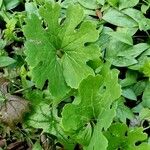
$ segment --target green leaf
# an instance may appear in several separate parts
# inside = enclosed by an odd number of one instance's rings
[[[106,138],[103,134],[98,127],[97,125],[94,130],[94,132],[91,140],[88,147],[85,147],[85,150],[92,150],[90,149],[99,150],[107,150],[108,142]]]
[[[119,8],[120,10],[126,8],[128,8],[136,6],[139,2],[139,0],[130,0],[132,1],[126,0],[119,0]]]
[[[114,39],[112,39],[109,43],[107,48],[106,51],[106,59],[111,62],[114,66],[123,67],[130,66],[136,64],[138,64],[138,59],[140,58],[136,59],[136,57],[138,57],[141,53],[143,56],[143,52],[147,51],[149,48],[149,44],[145,43],[140,43],[133,46],[129,46],[126,44],[119,42]],[[144,55],[143,57],[145,57]],[[133,68],[132,66],[131,68]]]
[[[102,50],[103,52],[105,50],[109,43],[111,37],[109,37],[111,36],[106,33],[114,30],[110,29],[112,28],[104,27],[101,33],[100,34],[99,38],[97,42],[97,43],[100,47]]]
[[[148,143],[144,142],[141,141],[143,141],[147,139],[147,134],[145,133],[143,133],[143,129],[138,127],[133,129],[131,128],[127,129],[129,128],[124,124],[118,123],[114,123],[116,124],[112,124],[112,125],[109,129],[109,130],[105,132],[105,136],[106,136],[109,142],[108,143],[108,148],[106,149],[110,150],[119,149],[119,148],[125,150],[135,150],[133,149],[145,150],[143,149],[145,146],[146,150],[149,150],[146,148],[150,148],[150,145]],[[142,143],[136,146],[135,143],[137,142],[140,142]]]
[[[93,133],[92,125],[89,123],[87,125],[78,131],[73,134],[71,134],[71,136],[76,142],[81,144],[82,145],[88,145],[90,140],[91,140],[91,137]]]
[[[134,71],[130,70],[129,69],[126,73],[126,75],[125,79],[121,80],[120,83],[122,87],[126,87],[132,85],[137,82],[137,79],[138,73]]]
[[[99,4],[104,5],[105,4],[105,0],[99,0],[99,2],[98,0]]]
[[[138,23],[139,27],[140,30],[144,30],[145,31],[150,29],[150,24],[149,24],[147,19],[146,18],[142,13],[142,12],[136,9],[131,8],[127,8],[127,9],[122,10],[123,13],[127,15],[133,19]]]
[[[138,44],[137,44],[131,47],[124,51],[119,52],[118,55],[119,56],[124,56],[133,57],[134,58],[138,56],[145,51],[150,47],[150,45],[146,43],[140,43]]]
[[[66,105],[63,110],[62,115],[62,124],[65,131],[73,131],[78,129],[83,126],[91,120],[89,119],[96,118],[97,118],[101,110],[99,109],[101,109],[99,105],[100,97],[98,97],[98,91],[103,82],[102,79],[103,78],[99,75],[95,76],[97,77],[90,76],[82,81],[79,87],[79,93],[80,103],[79,105],[71,104]],[[74,100],[77,101],[77,100],[78,99]]]
[[[65,22],[61,26],[58,21],[60,16],[60,5],[56,3],[57,4],[50,4],[46,3],[45,6],[41,7],[39,11],[43,19],[47,24],[48,26],[45,30],[41,25],[41,21],[36,15],[32,15],[31,19],[26,20],[27,25],[25,25],[24,29],[24,33],[27,40],[25,45],[26,49],[25,54],[26,52],[27,60],[28,64],[32,67],[31,74],[34,81],[38,87],[42,88],[46,80],[48,80],[50,85],[50,90],[53,96],[60,100],[60,98],[64,97],[69,91],[69,86],[73,88],[78,88],[81,81],[89,75],[93,75],[94,71],[89,67],[86,64],[87,61],[100,57],[100,53],[99,49],[97,45],[91,44],[85,47],[85,43],[94,42],[98,37],[98,32],[95,25],[88,21],[83,21],[84,14],[83,13],[83,9],[78,5],[73,5],[69,6],[67,10],[67,14]],[[36,32],[30,32],[34,30]],[[33,26],[36,25],[36,28]],[[78,26],[78,29],[75,28]]]
[[[5,41],[1,39],[0,42],[0,50],[2,50],[6,45],[6,41]]]
[[[15,39],[15,34],[14,33],[15,27],[17,23],[17,19],[14,17],[10,19],[8,19],[6,23],[8,23],[6,25],[6,29],[4,30],[4,34],[5,40],[11,41]]]
[[[64,0],[66,1],[62,1],[61,6],[64,8],[66,8],[70,5],[79,3],[78,2],[78,0]]]
[[[125,87],[127,88],[123,88],[122,91],[122,96],[123,96],[128,99],[133,100],[135,100],[136,102],[137,98],[134,92],[130,87]]]
[[[37,142],[33,145],[32,150],[42,150],[42,148],[39,142]]]
[[[133,87],[134,93],[137,95],[135,96],[139,96],[144,92],[146,85],[146,80],[141,80],[137,82]]]
[[[3,4],[3,0],[0,0],[0,10],[2,5]]]
[[[26,123],[29,125],[27,126],[31,126],[35,128],[42,128],[44,132],[50,132],[52,129],[52,121],[53,121],[52,119],[50,110],[49,105],[43,102],[41,102],[38,107],[36,107],[28,119]]]
[[[137,32],[138,28],[137,27],[133,28],[125,27],[117,27],[117,31],[123,33],[127,34],[128,35],[132,36]]]
[[[10,10],[16,7],[17,6],[18,6],[21,1],[22,0],[3,0],[5,6],[7,10]]]
[[[97,0],[78,0],[79,3],[84,7],[90,9],[97,9],[98,7]]]
[[[114,7],[117,6],[118,2],[118,0],[107,0],[107,1],[110,5]]]
[[[148,5],[144,5],[144,3],[141,7],[141,9],[142,13],[146,14],[150,6]]]
[[[149,93],[150,89],[150,82],[148,82],[143,94],[142,98],[142,102],[143,106],[150,108],[150,91]]]
[[[146,61],[149,60],[150,52],[150,48],[149,48],[141,54],[139,58],[138,56],[137,62],[138,60],[138,63],[131,66],[129,68],[133,70],[137,70],[141,72],[142,72],[142,69]]]
[[[105,109],[105,107],[101,113],[98,118],[98,122],[95,127],[94,130],[91,140],[88,146],[89,147],[87,147],[84,149],[91,150],[91,149],[98,150],[107,150],[108,142],[108,141],[104,135],[103,134],[102,130],[104,127],[105,132],[109,126],[110,126],[112,122],[114,117],[115,117],[116,113],[116,107],[114,104],[112,108],[109,108]]]
[[[133,112],[136,113],[140,113],[141,111],[144,107],[142,104],[143,103],[139,103],[138,105],[133,108],[132,109]]]
[[[113,65],[119,67],[126,67],[137,63],[139,62],[135,59],[131,57],[124,57],[120,56],[112,59],[108,59],[108,61],[112,62]]]
[[[111,36],[118,41],[120,41],[129,45],[133,45],[133,41],[131,35],[127,34],[128,33],[116,32],[107,32],[107,34]]]
[[[150,77],[150,59],[148,58],[146,59],[145,60],[145,61],[142,67],[141,66],[141,70],[146,77]]]
[[[28,17],[32,14],[34,13],[35,14],[38,16],[39,16],[38,10],[36,4],[33,2],[28,3],[30,2],[26,2],[25,5],[25,10],[29,16]]]
[[[138,148],[137,146],[137,150],[149,150],[150,148],[150,144],[148,142],[148,144],[145,142],[143,142]]]
[[[36,128],[42,128],[43,130],[43,132],[49,132],[53,130],[53,119],[50,108],[50,103],[49,105],[47,101],[46,103],[46,99],[43,98],[43,96],[42,92],[38,91],[33,91],[32,93],[28,93],[27,96],[27,98],[31,101],[32,107],[31,111],[30,112],[26,117],[26,119],[25,123],[29,126]]]
[[[136,27],[138,26],[137,22],[133,20],[133,19],[119,11],[113,8],[109,8],[104,14],[103,19],[108,22],[117,26],[126,27],[131,27],[129,28]]]
[[[39,129],[43,129],[43,133],[44,132],[52,134],[57,137],[58,141],[64,145],[65,149],[69,149],[71,150],[74,148],[75,142],[71,140],[73,139],[68,139],[68,135],[66,135],[60,126],[60,118],[58,117],[56,108],[54,106],[50,106],[52,103],[53,102],[45,98],[43,92],[38,90],[34,90],[36,91],[28,92],[26,94],[26,98],[29,99],[32,105],[31,104],[31,109],[29,113],[26,116],[24,122],[28,127],[31,127]]]
[[[64,107],[62,114],[62,124],[65,131],[73,132],[84,126],[87,123],[93,120],[93,119],[97,119],[101,111],[103,111],[103,108],[109,107],[114,100],[120,96],[120,87],[117,82],[117,75],[118,73],[114,70],[110,72],[107,70],[108,71],[103,71],[105,72],[104,77],[97,75],[96,77],[90,76],[81,82],[80,86],[79,87],[79,95],[75,100],[76,103],[68,104]],[[113,81],[113,84],[110,82]],[[110,93],[114,93],[113,95]],[[77,102],[78,100],[78,104]]]
[[[119,41],[116,41],[116,39],[111,39],[106,49],[106,60],[110,62],[112,65],[120,67],[124,67],[132,65],[138,63],[138,61],[132,57],[127,55],[125,56],[118,56],[119,51],[120,53],[130,48],[131,46],[128,45]]]
[[[140,111],[139,116],[140,120],[148,120],[149,122],[150,118],[150,109],[146,108],[144,108]]]
[[[6,67],[16,62],[17,61],[12,58],[7,56],[0,56],[0,67]]]
[[[125,107],[124,101],[125,102],[124,98],[121,97],[118,101],[118,108],[117,106],[116,116],[121,122],[126,123],[126,119],[133,119],[134,118],[134,114],[133,113],[130,109],[130,107],[129,109],[126,105]]]

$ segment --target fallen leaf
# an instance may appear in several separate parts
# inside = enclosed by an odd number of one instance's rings
[[[7,92],[7,88],[9,83],[9,80],[3,77],[0,77],[0,91],[4,94],[8,93]]]
[[[14,95],[6,94],[5,97],[6,97],[6,101],[5,102],[1,108],[0,113],[0,121],[5,124],[12,128],[17,124],[22,121],[22,119],[24,115],[24,113],[28,112],[29,110],[29,102],[26,100],[20,97]]]

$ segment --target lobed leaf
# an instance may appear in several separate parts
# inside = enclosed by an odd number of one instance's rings
[[[60,100],[63,97],[68,93],[70,89],[69,87],[77,89],[81,81],[85,78],[90,75],[94,75],[94,71],[86,65],[87,61],[100,57],[100,53],[99,49],[97,45],[91,45],[85,46],[86,43],[94,42],[98,37],[98,32],[95,25],[88,21],[83,21],[84,14],[82,8],[78,5],[72,5],[68,7],[67,12],[66,18],[64,23],[60,24],[59,20],[60,14],[60,5],[56,3],[57,4],[51,4],[47,3],[38,10],[40,14],[47,26],[45,29],[42,27],[42,23],[40,19],[34,14],[26,20],[26,24],[24,27],[24,33],[26,37],[26,50],[25,52],[27,57],[26,59],[28,63],[31,67],[31,74],[34,82],[36,83],[37,87],[42,88],[46,80],[50,81],[49,82],[49,87],[52,94],[55,98]]]

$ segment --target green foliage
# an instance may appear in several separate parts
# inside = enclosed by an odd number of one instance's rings
[[[16,62],[15,60],[9,57],[5,56],[0,56],[0,67],[5,67],[10,65]]]
[[[127,119],[131,119],[130,120],[134,118],[134,114],[133,114],[132,110],[131,110],[126,106],[125,106],[124,102],[125,104],[125,99],[121,97],[118,101],[118,105],[116,115],[116,119],[119,119],[121,122],[126,123]]]
[[[32,149],[35,150],[42,150],[42,148],[39,142],[36,142],[33,147]]]
[[[136,129],[128,128],[125,124],[115,123],[117,124],[112,124],[112,125],[105,134],[105,135],[108,139],[109,143],[108,144],[108,150],[112,150],[120,148],[120,149],[129,150],[139,149],[140,150],[148,150],[150,147],[150,145],[142,141],[145,141],[147,139],[147,135],[144,133],[142,128],[134,128]],[[137,142],[142,142],[139,144],[135,142]]]
[[[29,116],[27,116],[26,120],[26,124],[29,126],[31,126],[35,128],[41,128],[42,126],[43,131],[46,132],[50,132],[52,128],[51,129],[52,124],[52,121],[54,121],[51,115],[51,113],[50,109],[49,104],[46,103],[43,97],[43,94],[41,92],[37,91],[33,92],[32,94],[28,94],[27,98],[32,102],[32,114],[31,112]]]
[[[98,37],[98,32],[96,29],[95,25],[88,21],[84,21],[78,28],[75,33],[74,31],[76,27],[80,24],[84,17],[83,12],[79,5],[71,6],[67,9],[67,14],[65,22],[61,26],[58,21],[60,14],[60,6],[57,4],[51,5],[47,3],[45,6],[41,7],[39,11],[42,17],[48,26],[46,31],[41,25],[41,21],[36,15],[32,15],[31,19],[26,20],[27,24],[24,28],[24,33],[27,39],[26,45],[26,51],[27,59],[26,59],[28,63],[32,68],[31,72],[33,79],[38,87],[42,88],[46,80],[48,79],[50,86],[50,90],[53,96],[59,99],[66,95],[69,90],[69,86],[72,88],[78,88],[80,82],[89,75],[93,75],[94,73],[92,69],[86,65],[86,61],[92,60],[100,56],[98,46],[91,44],[85,47],[85,43],[94,42]],[[35,30],[36,35],[30,31]],[[42,48],[44,43],[46,43],[44,49]],[[50,59],[45,60],[46,57]],[[34,27],[34,23],[36,26],[36,28]]]
[[[25,149],[58,149],[73,150],[75,149],[92,150],[150,150],[150,135],[149,131],[150,125],[150,24],[149,12],[150,4],[150,0],[145,0],[141,1],[137,0],[75,0],[48,0],[0,0],[0,136],[1,134],[0,144],[5,141],[3,149],[17,149],[22,149],[23,144],[19,147],[20,143],[25,143]]]
[[[98,75],[95,77],[90,76],[86,79],[82,81],[79,87],[79,94],[75,100],[74,103],[76,104],[69,104],[64,107],[62,115],[63,117],[62,123],[65,131],[73,131],[77,130],[93,119],[97,119],[99,115],[103,110],[105,108],[106,110],[107,106],[109,108],[112,102],[120,96],[120,88],[118,84],[117,83],[117,72],[115,71],[111,71],[113,72],[105,72],[105,73],[104,77]],[[113,96],[109,94],[113,92]],[[113,85],[112,83],[113,80]]]
[[[4,5],[8,11],[9,10],[10,10],[14,8],[19,5],[19,2],[20,4],[21,0],[2,0]]]
[[[105,13],[103,17],[104,20],[108,22],[117,26],[125,27],[129,27],[129,28],[133,27],[137,27],[137,25],[138,25],[136,21],[120,11],[113,8],[109,8]]]
[[[97,120],[97,123],[95,127],[94,132],[89,145],[87,149],[94,149],[98,150],[99,146],[103,143],[105,148],[108,146],[99,140],[99,141],[96,140],[97,136],[101,139],[101,138],[105,140],[107,144],[107,139],[105,139],[102,133],[100,133],[103,128],[106,130],[110,125],[115,115],[115,107],[111,108],[110,108],[114,101],[115,100],[120,97],[120,87],[117,82],[117,74],[116,70],[114,70],[110,72],[108,68],[104,67],[102,73],[103,76],[98,75],[95,77],[90,76],[86,79],[82,81],[79,87],[79,93],[75,100],[73,104],[69,104],[64,107],[62,114],[62,125],[64,130],[71,133],[71,134],[81,129],[86,125],[90,126],[89,125],[89,123],[94,124],[94,120]],[[86,136],[84,140],[89,140]],[[113,95],[109,94],[113,92]],[[97,145],[94,144],[96,141]],[[113,80],[113,85],[112,83]],[[86,142],[89,143],[88,141]]]

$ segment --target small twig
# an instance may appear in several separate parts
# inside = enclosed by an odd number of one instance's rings
[[[22,92],[27,90],[31,88],[32,87],[28,87],[30,88],[20,89],[14,92],[14,94]]]

